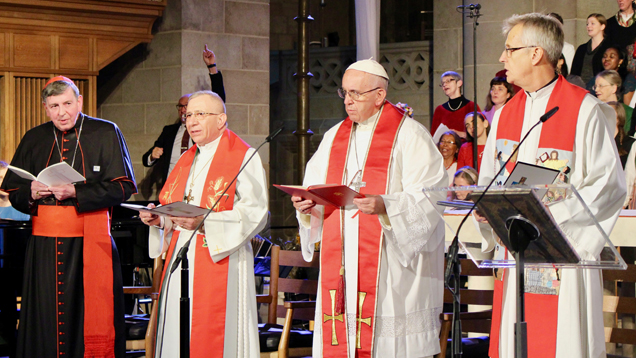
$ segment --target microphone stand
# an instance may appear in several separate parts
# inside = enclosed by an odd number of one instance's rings
[[[170,269],[170,276],[178,267],[181,263],[181,286],[180,309],[180,358],[190,358],[190,314],[189,279],[189,264],[187,255],[189,248],[191,242],[204,223],[206,219],[226,193],[227,191],[237,179],[240,174],[245,168],[263,145],[272,141],[276,136],[282,132],[284,125],[267,137],[264,142],[260,144],[240,169],[236,175],[222,193],[197,226],[188,240],[180,249]]]
[[[461,265],[459,259],[459,240],[457,234],[448,250],[447,261],[447,265],[445,273],[445,285],[453,295],[453,317],[451,337],[452,342],[451,351],[451,357],[457,357],[461,358],[463,354],[462,347],[462,331],[460,315],[461,300],[460,297],[460,283]],[[473,19],[473,74],[474,95],[473,126],[473,166],[476,170],[478,167],[477,120],[477,82],[476,51],[477,53],[476,39],[478,19],[481,15],[479,12],[481,5],[471,4],[467,6],[458,6],[456,10],[463,14],[466,13],[465,9],[468,8],[468,17]],[[452,288],[450,285],[451,274],[454,278]],[[463,225],[464,219],[459,228]]]
[[[462,350],[460,310],[460,279],[461,267],[458,256],[459,246],[459,233],[463,225],[495,181],[520,148],[522,144],[533,130],[540,124],[545,122],[559,110],[559,107],[555,107],[540,117],[539,121],[531,127],[505,162],[494,176],[485,189],[462,220],[459,225],[455,236],[448,250],[447,262],[444,279],[445,287],[453,294],[453,313],[451,357],[462,357]],[[450,286],[451,276],[454,276],[454,287]],[[475,124],[476,117],[473,118]]]
[[[476,57],[477,49],[476,35],[477,35],[478,18],[483,15],[480,14],[481,4],[471,4],[469,5],[462,5],[457,7],[457,11],[463,14],[468,14],[469,18],[473,19],[473,79],[474,95],[473,126],[473,133],[471,134],[473,138],[473,166],[477,171],[478,167],[477,128],[477,55]],[[467,8],[469,12],[465,12]]]

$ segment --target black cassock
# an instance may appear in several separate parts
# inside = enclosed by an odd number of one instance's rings
[[[39,205],[75,206],[77,213],[85,213],[118,205],[136,192],[134,174],[125,140],[119,129],[114,123],[80,114],[74,128],[65,132],[58,131],[50,121],[28,131],[22,139],[12,160],[11,165],[24,169],[37,176],[41,170],[50,165],[60,162],[60,157],[86,178],[86,183],[75,184],[76,198],[57,201],[53,196],[31,203],[31,181],[20,178],[9,170],[1,187],[9,192],[12,205],[21,212],[37,216]],[[84,302],[83,263],[91,257],[83,257],[83,237],[53,237],[31,236],[28,243],[25,261],[24,280],[18,339],[17,356],[26,358],[71,357],[84,357]],[[113,282],[115,342],[115,357],[125,357],[124,305],[120,262],[115,244],[111,236],[112,254],[112,268],[106,266],[103,270],[112,270]],[[89,275],[100,275],[102,272],[88,272]],[[89,310],[92,303],[86,302]]]

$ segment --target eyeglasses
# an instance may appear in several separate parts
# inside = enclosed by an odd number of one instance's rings
[[[187,120],[194,116],[195,119],[198,120],[202,120],[205,116],[212,115],[218,115],[222,113],[201,112],[196,112],[198,113],[187,113],[182,116],[182,118]]]
[[[380,87],[376,87],[376,88],[360,93],[357,92],[353,90],[351,91],[344,90],[343,88],[339,88],[337,92],[338,92],[339,97],[345,99],[346,95],[348,94],[351,99],[355,101],[359,100],[360,96],[361,96],[367,93],[380,89]]]
[[[440,142],[439,140],[439,145],[454,145],[457,144],[453,141],[445,141],[441,140]]]
[[[180,110],[183,108],[187,107],[187,105],[177,104],[176,107],[179,111]]]
[[[510,48],[505,48],[504,51],[506,52],[506,56],[509,58],[511,57],[514,52],[519,50],[529,48],[534,48],[539,46],[529,46]]]
[[[439,85],[439,87],[444,87],[442,86],[447,85],[454,81],[458,81],[456,80],[458,79],[452,78],[446,81],[442,81]]]
[[[613,86],[610,84],[607,84],[603,85],[595,85],[591,88],[594,90],[604,88],[602,87]]]

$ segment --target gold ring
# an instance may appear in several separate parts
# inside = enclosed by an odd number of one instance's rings
[[[39,191],[36,191],[36,196],[39,196]]]

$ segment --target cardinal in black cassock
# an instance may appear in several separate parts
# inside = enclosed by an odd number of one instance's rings
[[[48,187],[40,182],[23,179],[9,171],[1,188],[9,193],[12,205],[20,211],[32,215],[33,231],[28,243],[25,261],[24,280],[18,339],[17,356],[26,358],[71,357],[125,357],[125,331],[121,269],[116,246],[110,235],[110,208],[128,199],[136,190],[134,175],[126,143],[118,127],[112,122],[87,116],[81,113],[83,100],[76,87],[70,79],[61,76],[50,79],[42,92],[46,114],[52,120],[28,131],[22,139],[10,164],[36,175],[46,167],[64,161],[85,177],[87,181],[54,187]]]

